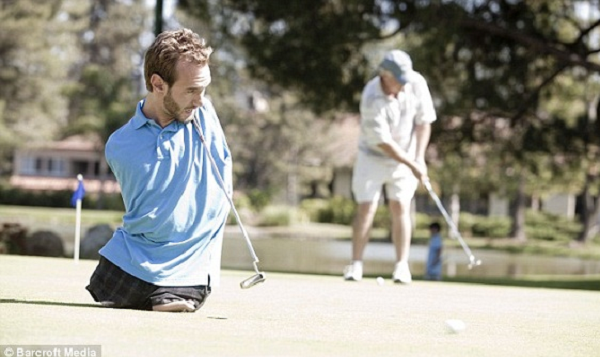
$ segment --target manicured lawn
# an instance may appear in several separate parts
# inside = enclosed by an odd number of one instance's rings
[[[340,277],[267,273],[267,282],[247,290],[240,290],[238,283],[252,273],[245,271],[224,271],[221,287],[216,288],[204,307],[193,315],[98,308],[84,288],[97,262],[84,260],[76,264],[70,259],[14,256],[0,256],[0,345],[101,345],[104,356],[339,356],[595,356],[600,349],[597,326],[600,319],[599,296],[597,292],[587,291],[510,287],[457,283],[416,281],[410,286],[393,285],[388,281],[381,287],[371,278],[358,283],[343,281]],[[466,323],[466,329],[458,334],[450,333],[444,323],[450,319],[458,319]]]
[[[75,208],[58,208],[36,207],[12,206],[0,205],[0,220],[4,222],[9,222],[13,221],[17,223],[28,224],[34,224],[42,225],[46,224],[65,225],[75,226],[76,218],[76,212]],[[122,220],[123,212],[117,211],[91,210],[82,210],[82,221],[90,225],[102,223],[115,224],[120,224]]]

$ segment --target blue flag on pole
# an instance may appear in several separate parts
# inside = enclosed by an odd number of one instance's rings
[[[75,207],[77,203],[78,200],[82,200],[85,195],[85,191],[82,179],[78,180],[78,184],[77,188],[74,192],[71,199],[71,205]]]

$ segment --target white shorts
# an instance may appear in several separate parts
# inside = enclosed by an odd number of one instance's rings
[[[359,150],[356,162],[353,170],[352,185],[352,190],[355,198],[358,203],[374,202],[380,199],[382,186],[386,191],[386,197],[391,200],[395,200],[405,204],[409,204],[415,193],[418,186],[418,180],[407,166],[390,159],[367,154]]]

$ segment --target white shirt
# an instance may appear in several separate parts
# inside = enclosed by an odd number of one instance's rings
[[[413,154],[417,144],[413,139],[414,125],[428,124],[436,120],[436,113],[426,81],[422,75],[414,71],[410,73],[410,81],[396,97],[386,95],[382,90],[379,75],[367,83],[363,91],[360,104],[361,122],[361,132],[359,140],[359,147],[361,151],[381,156],[385,155],[378,145],[382,143],[396,142],[403,150]]]

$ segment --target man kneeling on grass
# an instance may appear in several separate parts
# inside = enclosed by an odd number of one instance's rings
[[[117,229],[110,241],[100,251],[101,259],[86,288],[95,300],[109,307],[160,311],[193,312],[201,307],[211,292],[211,280],[218,281],[223,233],[230,207],[224,192],[220,187],[198,132],[194,131],[193,120],[197,121],[227,189],[231,193],[231,157],[218,117],[212,105],[203,95],[212,78],[208,64],[212,49],[198,35],[187,29],[162,32],[145,54],[144,71],[148,95],[137,104],[134,116],[122,127],[111,135],[106,145],[106,159],[121,187],[126,212],[123,218],[123,226]]]

